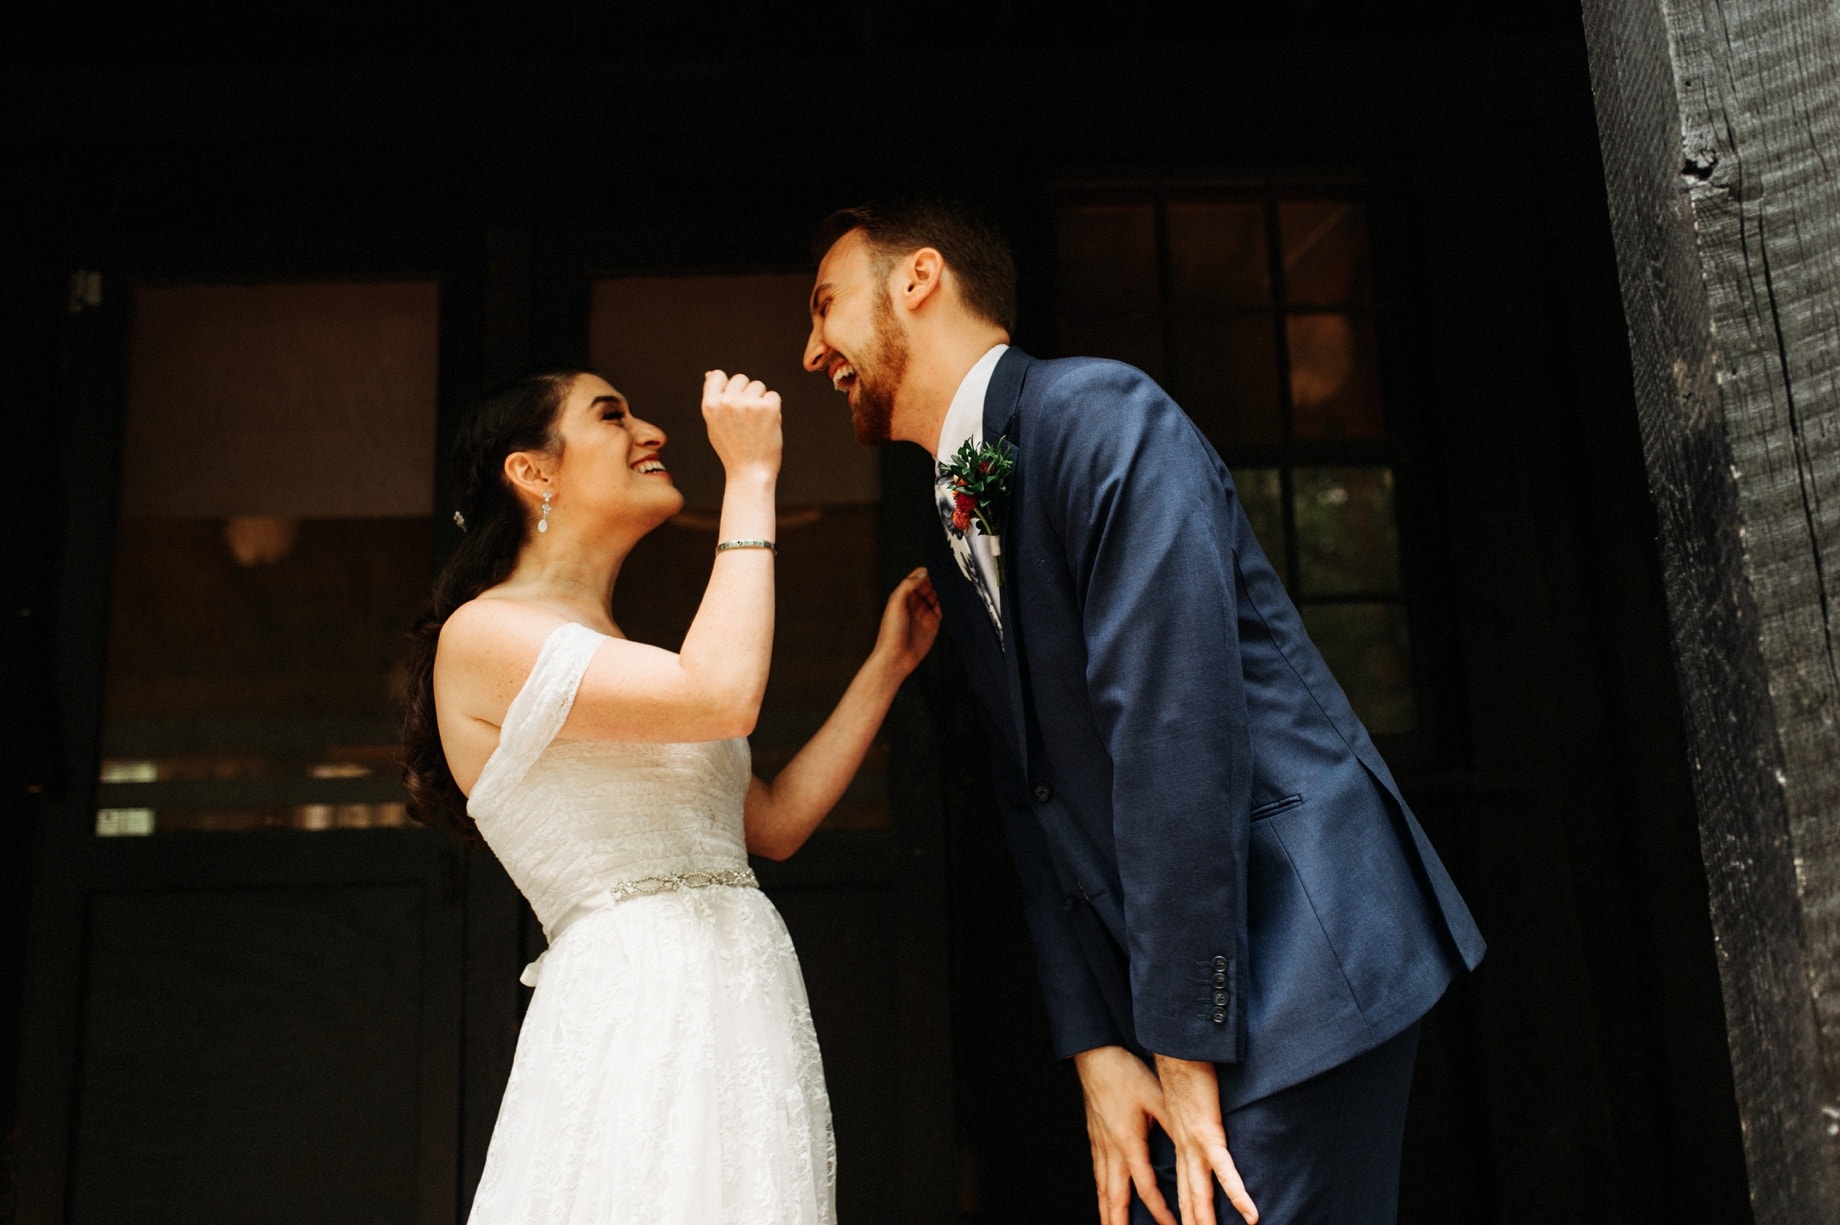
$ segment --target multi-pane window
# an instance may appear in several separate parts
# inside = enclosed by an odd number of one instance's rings
[[[1418,725],[1394,489],[1401,453],[1383,410],[1377,357],[1370,250],[1363,204],[1352,195],[1269,186],[1256,189],[1189,191],[1127,190],[1068,195],[1057,210],[1059,333],[1061,351],[1112,357],[1140,367],[1166,387],[1227,460],[1256,533],[1299,607],[1309,631],[1370,729],[1379,734],[1410,734]]]

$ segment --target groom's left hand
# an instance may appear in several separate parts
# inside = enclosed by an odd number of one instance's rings
[[[1101,1225],[1129,1225],[1131,1192],[1133,1187],[1158,1225],[1178,1225],[1163,1196],[1151,1158],[1147,1134],[1153,1121],[1168,1127],[1162,1113],[1162,1093],[1155,1074],[1134,1054],[1120,1046],[1103,1046],[1073,1055],[1083,1091]]]
[[[1213,1184],[1217,1177],[1229,1201],[1249,1225],[1256,1225],[1258,1214],[1229,1152],[1221,1112],[1217,1074],[1213,1063],[1176,1059],[1159,1054],[1155,1056],[1157,1074],[1162,1086],[1167,1127],[1175,1146],[1179,1207],[1184,1225],[1219,1225],[1214,1210]]]

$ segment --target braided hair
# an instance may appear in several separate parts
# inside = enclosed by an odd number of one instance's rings
[[[408,794],[407,813],[422,824],[445,827],[472,841],[480,836],[466,809],[466,800],[449,768],[437,725],[432,675],[440,631],[454,610],[509,577],[530,534],[530,520],[504,473],[505,458],[518,451],[556,452],[562,444],[555,425],[570,388],[586,369],[560,369],[525,376],[486,396],[468,413],[457,436],[452,457],[457,521],[463,528],[462,541],[435,581],[432,603],[413,625],[408,670],[408,701],[404,719],[402,771]]]

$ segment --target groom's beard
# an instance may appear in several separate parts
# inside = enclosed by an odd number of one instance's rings
[[[909,346],[896,318],[888,297],[885,293],[876,297],[872,311],[873,349],[857,369],[856,395],[851,407],[854,433],[861,444],[874,446],[885,445],[891,441],[891,420],[896,392],[904,379],[910,356]]]

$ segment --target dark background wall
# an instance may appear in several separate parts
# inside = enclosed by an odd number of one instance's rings
[[[106,410],[119,359],[90,319],[65,313],[70,271],[96,268],[111,277],[269,275],[383,263],[444,276],[442,397],[459,400],[523,362],[582,357],[581,269],[611,250],[642,266],[799,268],[812,223],[831,207],[894,188],[967,194],[995,210],[1015,241],[1024,280],[1023,345],[1054,353],[1053,192],[1066,183],[1331,175],[1366,183],[1386,316],[1386,395],[1419,477],[1401,511],[1431,603],[1432,750],[1400,773],[1492,943],[1488,962],[1435,1012],[1424,1047],[1407,1162],[1407,1221],[1748,1221],[1714,966],[1578,20],[1567,3],[1512,3],[1137,5],[1090,2],[1058,5],[736,4],[60,5],[4,39],[3,229],[11,473],[0,668],[8,745],[0,845],[0,1067],[46,1056],[25,1039],[31,1016],[76,1014],[47,919],[90,804],[99,671],[89,657],[104,610],[119,421]],[[911,783],[944,865],[946,1031],[925,1040],[954,1083],[951,1129],[968,1192],[947,1196],[987,1220],[1085,1220],[1090,1195],[1075,1083],[1049,1059],[1008,867],[978,782],[976,748],[948,657],[923,677],[912,713],[934,765]],[[58,1178],[17,1164],[48,1152],[10,1074],[0,1084],[13,1178]],[[924,525],[889,498],[883,536],[890,569]],[[890,494],[912,476],[890,456]]]

